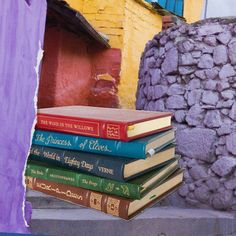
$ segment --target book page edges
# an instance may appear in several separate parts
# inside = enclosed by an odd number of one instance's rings
[[[158,118],[153,120],[146,121],[131,125],[128,126],[127,130],[127,134],[128,138],[129,138],[140,135],[140,134],[147,133],[157,130],[159,130],[163,128],[171,126],[171,116],[167,117]]]
[[[131,176],[136,175],[136,174],[145,170],[147,170],[153,167],[163,163],[175,157],[175,147],[172,147],[164,151],[160,152],[154,157],[149,158],[145,159],[141,159],[139,160],[126,165],[125,166],[123,171],[125,179],[130,177]]]
[[[152,190],[147,194],[140,200],[136,200],[131,202],[129,206],[128,215],[129,216],[133,215],[136,212],[152,202],[155,201],[163,195],[167,194],[169,190],[173,189],[174,188],[180,184],[183,180],[183,172],[181,169],[176,175],[168,180],[156,188]],[[156,197],[155,199],[151,200],[151,198],[154,194]]]

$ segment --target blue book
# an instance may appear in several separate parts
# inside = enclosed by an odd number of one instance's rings
[[[147,172],[160,166],[173,159],[175,155],[175,145],[171,144],[159,152],[154,154],[151,158],[144,159],[138,159],[122,158],[124,157],[117,158],[113,156],[94,154],[76,151],[70,151],[63,149],[54,148],[36,145],[32,145],[30,153],[29,159],[53,164],[54,166],[58,166],[67,169],[75,170],[87,173],[93,175],[106,178],[111,179],[118,181],[125,181],[133,178]]]
[[[99,138],[60,133],[61,132],[56,132],[37,130],[35,131],[32,143],[38,145],[78,151],[109,155],[119,157],[123,157],[139,159],[144,159],[153,155],[174,141],[174,130],[172,129],[167,131],[148,136],[128,142],[119,141]]]

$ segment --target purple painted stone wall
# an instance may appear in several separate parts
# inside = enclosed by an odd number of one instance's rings
[[[228,18],[226,19],[209,19],[190,25],[185,24],[171,28],[158,34],[147,44],[141,60],[136,105],[137,109],[164,111],[172,111],[174,115],[173,123],[177,129],[176,135],[177,139],[177,152],[182,155],[182,166],[186,168],[185,175],[185,183],[178,193],[185,203],[199,207],[210,207],[222,210],[236,210],[236,92],[236,18]],[[174,202],[179,205],[181,200]]]
[[[1,110],[0,121],[0,218],[0,232],[27,232],[24,216],[24,199],[25,189],[23,185],[23,174],[26,161],[31,140],[31,131],[35,117],[35,109],[34,98],[37,86],[37,77],[35,67],[37,64],[37,57],[40,43],[43,43],[46,13],[46,4],[45,0],[2,0],[0,10],[0,106]],[[26,218],[29,219],[30,208],[27,203]]]

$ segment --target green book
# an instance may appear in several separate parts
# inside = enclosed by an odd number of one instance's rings
[[[141,199],[144,194],[153,186],[163,181],[173,173],[178,167],[178,156],[169,161],[164,165],[158,168],[127,182],[120,182],[108,179],[95,176],[73,171],[55,167],[49,164],[33,161],[28,161],[25,175],[28,176],[46,180],[68,185],[79,187],[96,191],[115,195],[133,199]]]

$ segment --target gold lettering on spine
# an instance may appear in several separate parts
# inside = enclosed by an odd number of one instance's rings
[[[40,150],[37,148],[31,148],[30,150],[30,154],[37,156],[40,156]]]
[[[39,123],[44,125],[48,125],[48,121],[47,120],[43,120],[40,116],[38,120]]]
[[[28,187],[32,189],[33,189],[33,178],[28,176],[25,177],[25,182],[27,186]]]
[[[49,126],[54,127],[58,129],[63,129],[63,131],[67,131],[76,130],[82,132],[84,133],[82,134],[94,134],[95,136],[99,136],[99,124],[98,122],[86,121],[80,121],[72,119],[67,120],[67,119],[58,118],[54,117],[53,119],[51,118],[49,118],[41,114],[38,118],[38,123],[42,125],[43,126]]]
[[[90,207],[101,211],[102,209],[102,196],[101,194],[97,194],[92,192],[90,196]]]
[[[120,200],[108,197],[107,204],[107,213],[110,214],[111,214],[115,216],[119,216],[119,212]]]
[[[121,185],[121,188],[124,195],[129,196],[130,196],[129,189],[126,185]]]
[[[57,186],[53,187],[53,186],[49,184],[50,185],[44,184],[46,183],[37,182],[36,185],[37,188],[51,192],[53,192],[63,196],[65,196],[69,198],[73,198],[77,200],[83,201],[83,196],[78,193],[74,192],[69,189],[66,190],[60,189],[60,186]],[[27,185],[29,186],[28,183]]]
[[[72,145],[71,141],[66,139],[61,139],[59,136],[59,138],[55,135],[56,136],[50,135],[45,139],[44,144],[47,145],[52,144],[66,146],[71,147]]]
[[[111,124],[107,124],[107,128],[106,129],[107,133],[107,137],[109,138],[113,138],[120,139],[120,127],[119,125]]]
[[[66,194],[67,197],[77,199],[82,201],[83,199],[83,197],[82,196],[77,194],[78,193],[73,193],[72,191],[68,190],[67,190],[65,194]]]
[[[108,184],[105,189],[106,191],[111,192],[113,191],[115,185],[113,184],[115,183],[108,183]]]

